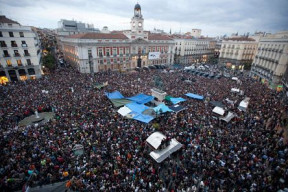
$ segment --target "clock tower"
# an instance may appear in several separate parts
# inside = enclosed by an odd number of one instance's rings
[[[131,29],[132,33],[143,33],[143,28],[144,20],[141,13],[141,6],[137,3],[134,8],[134,16],[132,18],[130,24],[131,22]]]

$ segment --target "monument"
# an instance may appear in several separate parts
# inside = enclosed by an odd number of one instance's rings
[[[155,75],[154,80],[155,87],[151,89],[152,95],[153,96],[156,98],[157,98],[158,101],[161,102],[166,98],[164,97],[168,94],[164,91],[163,90],[163,82],[160,76],[156,76]]]

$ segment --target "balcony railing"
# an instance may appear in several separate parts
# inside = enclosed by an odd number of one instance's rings
[[[24,56],[30,56],[30,53],[24,53]]]
[[[26,44],[22,44],[22,47],[28,47],[28,45]]]
[[[10,57],[10,54],[3,54],[3,57]]]
[[[1,47],[7,47],[7,45],[5,44],[1,44]]]
[[[18,47],[18,45],[16,44],[11,44],[12,47]]]
[[[27,63],[28,67],[29,66],[33,65],[33,63]]]

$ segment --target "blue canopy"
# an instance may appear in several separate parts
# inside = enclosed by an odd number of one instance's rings
[[[159,105],[158,106],[153,108],[153,110],[158,114],[159,114],[161,109],[162,113],[169,112],[173,111],[169,108],[169,107],[164,104],[161,104]]]
[[[171,97],[170,100],[173,104],[175,104],[179,103],[183,101],[186,101],[186,99],[179,97],[177,98]]]
[[[145,104],[140,104],[133,102],[131,103],[129,103],[124,106],[128,107],[132,112],[135,112],[139,114],[140,114],[147,109],[148,109],[150,108],[144,105]]]
[[[111,93],[105,92],[105,95],[110,99],[123,99],[124,97],[119,91],[115,91]]]
[[[127,99],[135,102],[140,104],[144,104],[149,102],[153,100],[154,98],[153,96],[145,95],[147,94],[140,93],[140,94],[127,98]]]
[[[137,114],[139,115],[136,115],[132,118],[134,119],[145,123],[149,123],[150,121],[154,119],[154,117],[147,115],[141,114]]]
[[[195,99],[202,100],[205,98],[203,96],[191,93],[186,93],[188,94],[184,94],[187,96]]]

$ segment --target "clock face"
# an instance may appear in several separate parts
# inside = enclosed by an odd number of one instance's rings
[[[141,27],[142,25],[142,23],[138,23],[138,26]]]

